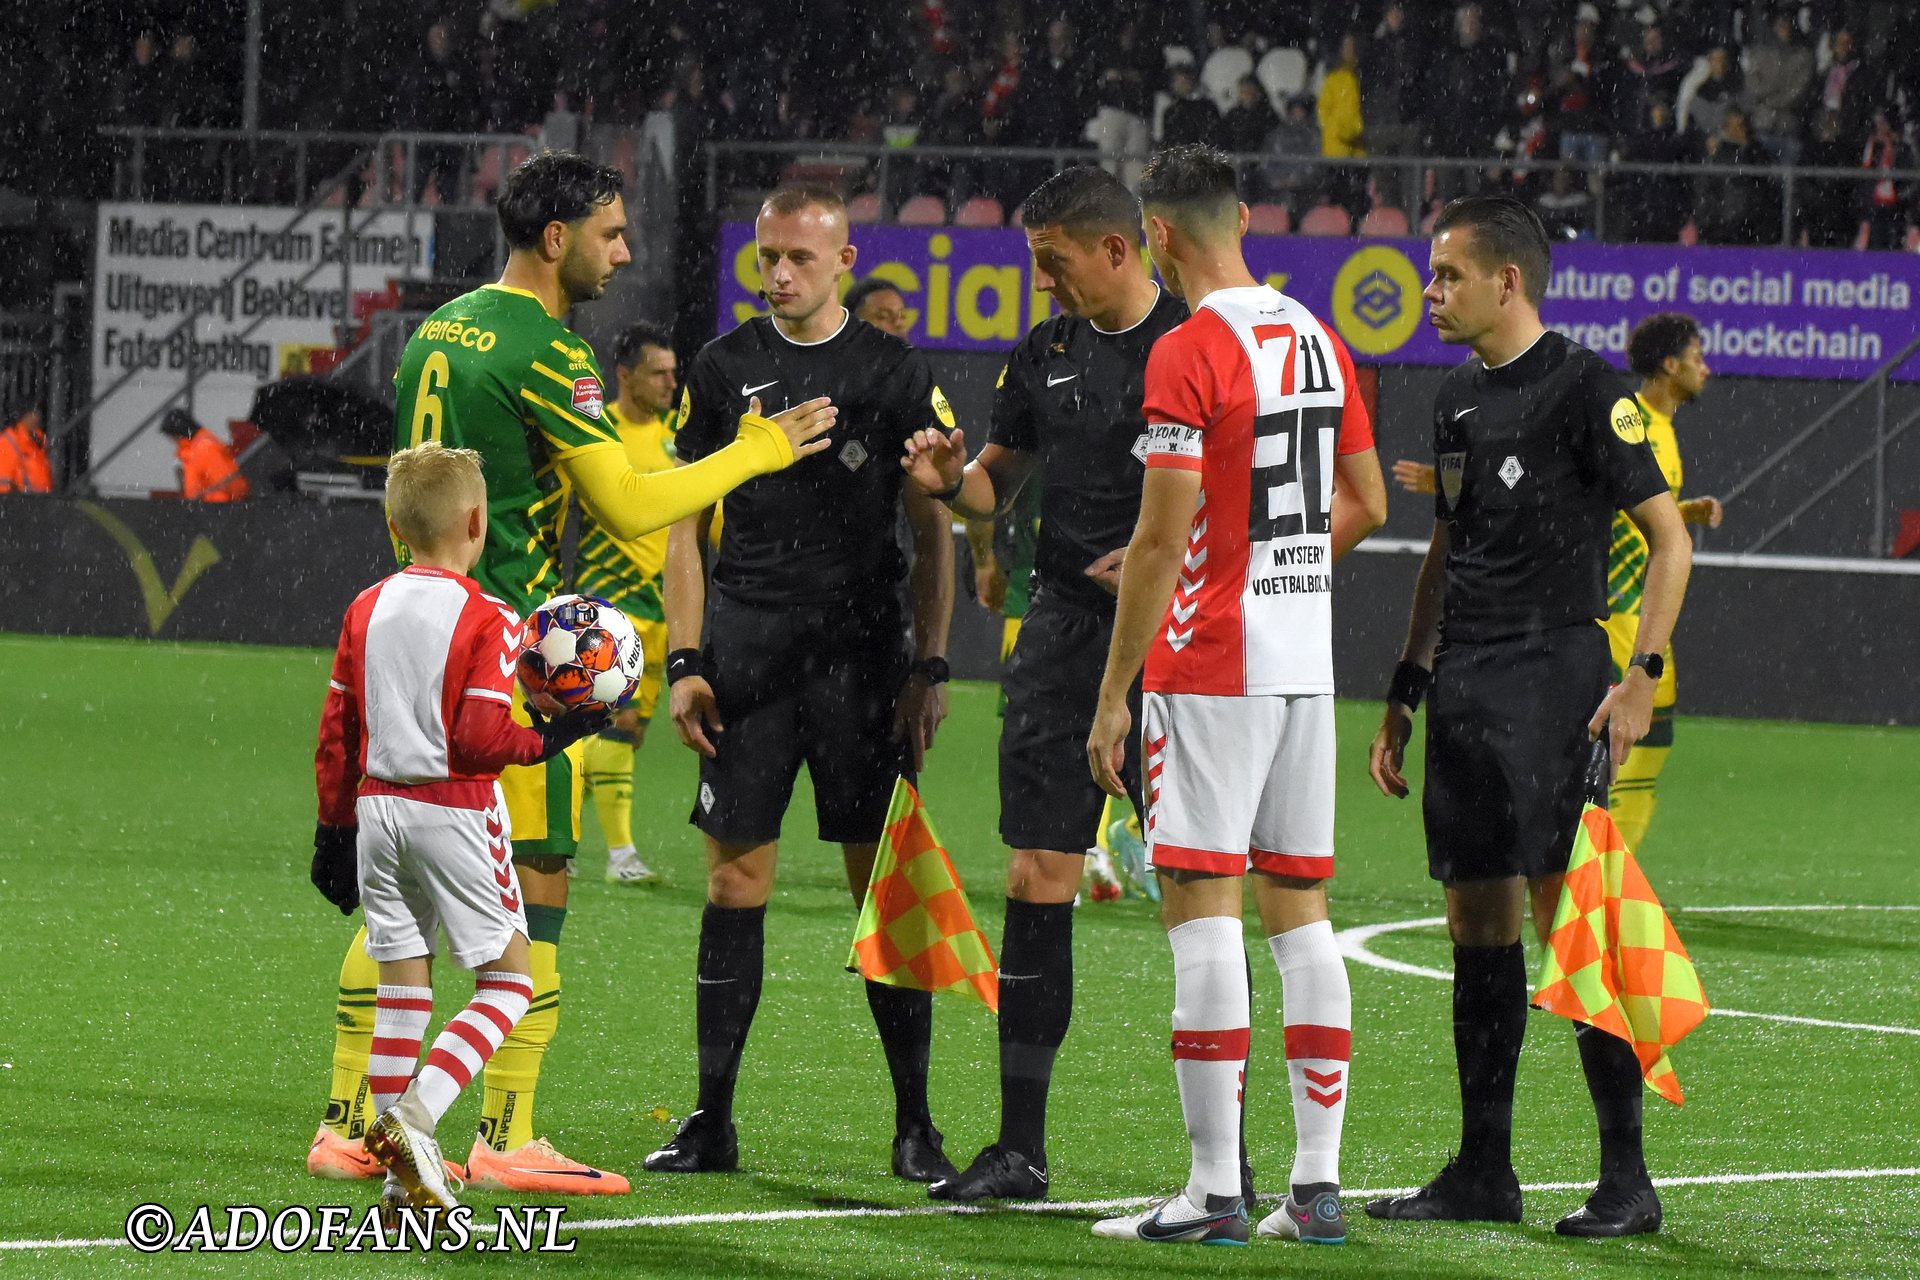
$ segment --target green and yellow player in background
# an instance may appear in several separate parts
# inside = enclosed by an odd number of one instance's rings
[[[560,556],[566,515],[573,494],[612,536],[632,540],[705,508],[745,481],[827,447],[835,410],[819,398],[768,419],[753,400],[734,443],[694,465],[652,475],[634,471],[606,415],[602,379],[590,348],[562,322],[575,304],[601,296],[614,273],[629,261],[620,175],[570,152],[544,152],[519,166],[504,183],[496,212],[510,254],[501,279],[442,306],[413,333],[396,372],[395,450],[433,439],[481,453],[488,486],[488,538],[473,575],[486,591],[523,616],[562,587]],[[482,1187],[546,1194],[625,1192],[627,1179],[568,1159],[533,1132],[533,1097],[544,1055],[559,1023],[557,948],[567,904],[567,865],[577,842],[581,789],[577,748],[545,765],[503,770],[513,849],[530,926],[533,1004],[486,1066],[479,1138],[461,1176]],[[367,1067],[379,977],[360,930],[341,965],[330,1102],[307,1159],[311,1173],[336,1178],[371,1177],[379,1171],[358,1142],[367,1127]],[[341,851],[316,849],[315,880],[322,881],[321,861]]]
[[[633,840],[631,814],[635,753],[644,738],[663,686],[667,645],[662,592],[668,533],[664,527],[633,540],[615,538],[589,511],[584,517],[575,565],[576,590],[604,599],[620,608],[633,621],[645,654],[645,672],[631,704],[616,715],[612,726],[585,744],[584,776],[609,848],[607,881],[635,885],[653,880],[654,872],[639,855]],[[677,387],[677,363],[670,336],[663,327],[645,321],[628,327],[616,338],[611,355],[617,378],[617,397],[605,411],[634,471],[644,473],[667,472],[674,467],[672,408]]]
[[[1673,425],[1674,412],[1700,395],[1710,374],[1696,320],[1681,313],[1660,313],[1645,318],[1629,336],[1627,355],[1630,370],[1643,379],[1637,393],[1647,422],[1647,440],[1687,523],[1719,527],[1723,517],[1722,503],[1712,496],[1681,500],[1683,469]],[[1629,848],[1641,850],[1657,801],[1655,785],[1672,747],[1677,690],[1674,657],[1669,644],[1655,692],[1651,728],[1620,765],[1610,796],[1610,812]],[[1616,511],[1608,567],[1609,617],[1606,624],[1616,684],[1632,655],[1648,561],[1647,542],[1630,519]]]
[[[1674,412],[1700,395],[1710,375],[1697,322],[1683,313],[1658,313],[1643,320],[1629,335],[1627,355],[1630,370],[1642,379],[1637,395],[1647,424],[1647,440],[1687,523],[1720,527],[1725,508],[1716,497],[1680,499],[1684,473],[1673,424]],[[1674,658],[1669,644],[1655,692],[1651,728],[1622,763],[1610,793],[1610,811],[1629,849],[1641,849],[1657,802],[1655,788],[1673,743],[1677,688]],[[1631,520],[1617,511],[1614,519],[1608,569],[1609,618],[1606,622],[1615,682],[1621,680],[1632,651],[1648,563],[1647,543]],[[1432,495],[1436,481],[1432,465],[1402,459],[1393,465],[1393,473],[1403,490]]]

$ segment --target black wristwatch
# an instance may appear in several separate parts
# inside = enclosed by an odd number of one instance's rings
[[[950,668],[946,659],[937,656],[923,659],[915,662],[910,669],[909,675],[919,675],[925,677],[930,685],[948,682],[950,678]]]
[[[1662,677],[1664,672],[1664,655],[1657,652],[1634,654],[1628,665],[1629,669],[1637,667],[1643,669],[1656,684]]]

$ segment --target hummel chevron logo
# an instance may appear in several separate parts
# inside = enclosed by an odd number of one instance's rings
[[[1209,551],[1203,547],[1193,551],[1189,551],[1183,558],[1184,567],[1189,571],[1196,571],[1204,566],[1209,556]]]
[[[756,392],[777,384],[780,379],[776,379],[753,386],[747,386],[743,384],[741,394],[744,396],[750,396]]]
[[[1178,585],[1181,593],[1191,596],[1197,593],[1206,581],[1205,575],[1189,580],[1183,573],[1178,580]]]
[[[1049,376],[1046,384],[1049,388],[1074,379],[1080,376],[1076,373],[1058,377]]]
[[[1176,653],[1182,651],[1191,640],[1194,632],[1190,629],[1181,632],[1169,626],[1166,635],[1170,648]]]
[[[1472,406],[1456,411],[1453,416],[1453,421],[1458,421],[1471,413],[1476,411],[1479,406]]]
[[[1303,1075],[1307,1083],[1306,1093],[1309,1100],[1329,1109],[1333,1108],[1343,1096],[1343,1090],[1337,1087],[1342,1082],[1343,1072],[1339,1070],[1324,1073],[1303,1068]]]
[[[1184,607],[1176,601],[1171,608],[1171,614],[1176,622],[1183,625],[1190,621],[1197,610],[1197,601],[1190,601]]]

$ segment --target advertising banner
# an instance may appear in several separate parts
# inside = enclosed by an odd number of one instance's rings
[[[1894,253],[1607,244],[1583,241],[1558,244],[1542,316],[1548,324],[1623,366],[1627,335],[1636,322],[1655,311],[1682,310],[1700,321],[1708,362],[1722,375],[1858,380],[1920,334],[1913,305],[1920,292],[1920,256]],[[866,226],[851,229],[858,256],[853,276],[879,275],[897,284],[914,316],[909,340],[928,349],[1000,351],[1053,311],[1050,297],[1035,291],[1024,233],[1016,228]],[[1465,353],[1434,338],[1421,300],[1429,242],[1413,239],[1363,241],[1345,238],[1251,237],[1244,243],[1252,271],[1330,319],[1362,363],[1447,365],[1459,362]],[[727,223],[721,230],[718,322],[723,332],[762,310],[751,223]],[[1920,357],[1905,364],[1895,377],[1920,381]]]
[[[350,236],[338,210],[299,211],[292,208],[105,203],[99,205],[93,296],[93,393],[99,397],[133,372],[131,379],[94,412],[90,423],[92,456],[101,460],[195,371],[199,373],[188,407],[200,424],[225,437],[229,420],[245,419],[258,386],[290,373],[306,373],[314,350],[333,350],[353,316],[353,294],[385,292],[389,280],[430,276],[433,219],[393,212],[353,214]],[[172,442],[151,429],[99,472],[102,493],[141,494],[175,487]],[[182,320],[198,312],[194,325],[182,331]]]

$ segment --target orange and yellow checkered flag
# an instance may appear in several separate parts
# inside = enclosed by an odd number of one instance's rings
[[[1648,1086],[1677,1106],[1684,1097],[1666,1052],[1703,1021],[1709,1008],[1699,977],[1673,926],[1606,809],[1589,802],[1583,810],[1533,1003],[1538,1008],[1592,1025],[1632,1044]]]
[[[883,835],[846,966],[873,981],[916,990],[955,993],[977,999],[998,1013],[997,962],[972,913],[962,885],[914,787],[903,778],[896,782]]]

